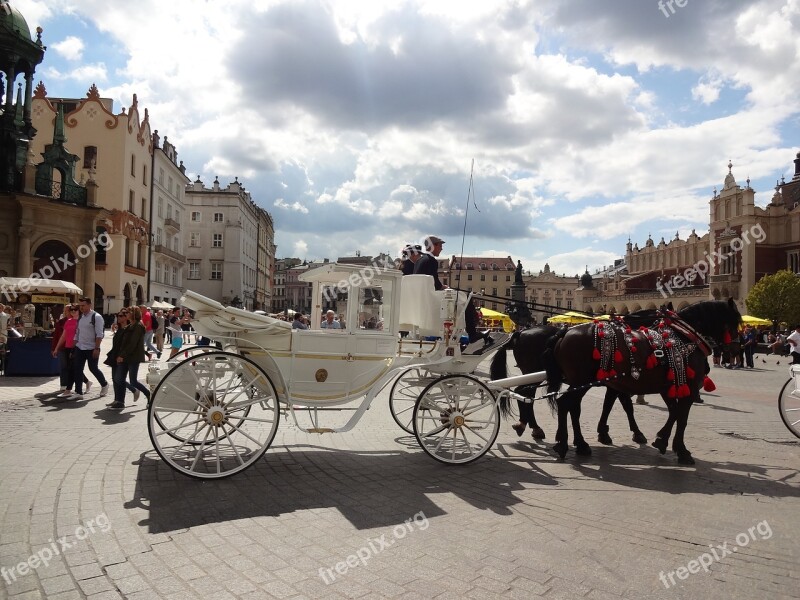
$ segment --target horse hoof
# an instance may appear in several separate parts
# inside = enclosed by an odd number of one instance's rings
[[[568,449],[568,445],[562,441],[557,442],[552,448],[552,449],[559,457],[562,461],[565,457]]]
[[[666,453],[667,447],[667,441],[660,438],[656,438],[656,439],[651,445],[659,450],[662,455]]]
[[[678,463],[684,465],[694,465],[695,461],[689,451],[683,451],[678,453]]]
[[[522,436],[526,427],[527,426],[523,423],[517,423],[512,425],[512,429],[517,433],[518,437]]]
[[[606,445],[612,445],[613,441],[612,439],[607,432],[601,432],[598,436],[598,441],[603,444]]]
[[[592,454],[591,448],[586,441],[580,441],[576,446],[576,454],[582,456],[591,456]]]
[[[532,430],[531,434],[533,439],[538,440],[542,440],[546,438],[545,433],[540,427],[536,426],[535,426],[531,428]]]
[[[639,444],[647,444],[647,439],[641,431],[638,431],[634,432],[632,437],[632,441]]]

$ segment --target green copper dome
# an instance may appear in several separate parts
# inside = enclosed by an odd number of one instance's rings
[[[31,35],[30,29],[25,19],[20,12],[13,7],[6,1],[0,0],[0,28],[14,32],[18,37],[22,37],[27,41],[33,41]]]

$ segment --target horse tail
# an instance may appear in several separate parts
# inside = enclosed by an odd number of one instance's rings
[[[560,330],[548,340],[546,348],[542,356],[543,363],[546,371],[548,387],[547,388],[549,394],[553,394],[560,390],[563,380],[563,373],[557,361],[555,354],[555,350],[557,345],[566,334],[567,329]],[[555,411],[557,407],[557,401],[556,396],[552,395],[548,397],[548,403],[552,411]]]
[[[500,347],[493,358],[490,365],[490,376],[491,380],[503,379],[507,377],[507,351],[515,347],[517,339],[521,333],[515,331],[507,342]],[[508,396],[504,394],[500,400],[500,408],[501,414],[505,417],[510,416],[510,409]]]

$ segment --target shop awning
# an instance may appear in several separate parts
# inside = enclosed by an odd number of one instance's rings
[[[21,294],[52,294],[83,295],[83,290],[72,282],[59,280],[4,277],[0,277],[0,297],[11,296]]]
[[[170,310],[176,307],[169,303],[161,301],[155,301],[149,306],[152,308],[158,310]]]

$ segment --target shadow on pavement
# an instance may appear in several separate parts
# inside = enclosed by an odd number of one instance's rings
[[[149,518],[139,523],[154,533],[172,531],[202,524],[264,516],[278,516],[297,511],[319,508],[337,508],[358,530],[395,525],[421,510],[428,518],[447,513],[434,502],[436,494],[454,495],[479,510],[487,510],[499,515],[512,515],[511,507],[523,501],[513,493],[532,486],[555,486],[559,483],[545,472],[531,470],[532,461],[522,460],[523,464],[487,455],[474,463],[460,466],[440,464],[421,452],[412,454],[405,452],[368,452],[322,449],[306,444],[280,447],[279,451],[268,453],[248,470],[226,479],[203,481],[189,478],[174,471],[152,450],[141,455],[134,497],[124,507],[149,509]]]

